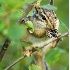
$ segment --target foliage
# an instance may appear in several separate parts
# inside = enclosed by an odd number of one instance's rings
[[[29,28],[29,32],[32,33],[34,32],[34,27],[31,21],[27,21],[26,24],[27,28]]]
[[[41,7],[43,8],[56,11],[57,9],[57,7],[50,5],[45,5]]]
[[[32,64],[33,65],[29,66],[29,70],[42,70],[41,67],[40,67],[36,65]]]
[[[26,32],[26,26],[19,25],[17,24],[12,24],[14,25],[11,24],[8,30],[8,35],[9,39],[14,40],[19,40],[23,37],[25,36]]]
[[[3,21],[1,19],[0,21],[0,33],[5,27],[5,25]]]

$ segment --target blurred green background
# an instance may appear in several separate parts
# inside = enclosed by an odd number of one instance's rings
[[[9,24],[11,28],[11,24],[13,24],[17,23],[18,19],[20,19],[23,13],[22,10],[23,7],[27,7],[25,6],[33,2],[35,0],[14,0],[16,1],[12,0],[0,0],[0,51],[5,40],[8,36],[7,31],[8,33],[9,26]],[[51,69],[52,70],[69,70],[68,66],[69,68],[69,39],[70,38],[66,37],[62,40],[64,41],[60,41],[57,47],[49,51],[46,55],[46,61]],[[57,15],[57,16],[60,20],[61,21],[59,29],[59,32],[62,33],[68,31],[69,25],[69,1],[67,0],[54,0],[54,6],[58,7],[57,8],[57,11],[55,11]],[[15,41],[12,41],[12,42],[9,47],[5,54],[5,56],[4,56],[2,61],[0,63],[0,70],[4,70],[5,66],[6,67],[15,60],[22,55],[23,55],[23,51],[21,43],[20,44],[19,40]],[[12,67],[10,70],[28,70],[28,66],[29,66],[32,60],[32,57],[28,57],[30,58],[26,58],[21,61]],[[14,28],[12,25],[12,31],[17,33],[13,34],[15,33],[11,34],[13,35],[13,39],[14,38],[17,36],[18,37],[19,36],[19,39],[21,35],[22,36],[25,32],[22,26],[20,30],[18,29],[20,28],[17,24],[17,28],[14,24]],[[47,5],[49,2],[49,0],[42,0],[41,5]],[[19,33],[17,32],[20,32],[20,34],[18,36],[16,35]],[[22,32],[21,30],[23,30],[23,34]]]

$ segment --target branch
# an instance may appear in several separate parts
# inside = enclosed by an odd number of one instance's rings
[[[50,0],[50,5],[54,5],[54,0]]]
[[[0,52],[0,61],[1,61],[8,47],[11,42],[9,39],[6,39],[5,43],[4,43]]]
[[[29,50],[33,50],[32,47],[26,47],[24,51],[24,55],[20,57],[12,63],[7,67],[3,70],[8,70],[12,67],[17,63],[26,57],[27,57],[31,56],[32,52],[32,51]]]
[[[4,69],[4,70],[8,70],[17,63],[26,57],[27,56],[21,56],[21,57],[14,61],[14,62]]]
[[[49,46],[53,44],[50,42],[54,42],[55,40],[56,43],[54,47],[53,45],[53,49],[56,45],[57,47],[57,45],[59,41],[60,40],[64,37],[66,37],[70,34],[67,32],[66,33],[62,33],[64,34],[58,36],[57,38],[50,39],[48,40],[50,41],[43,45],[45,46],[41,47],[43,48],[43,52],[47,53],[50,48],[51,50],[52,46]]]
[[[62,34],[61,36],[59,36],[57,38],[51,38],[51,39],[49,39],[48,41],[46,40],[46,41],[41,42],[37,44],[32,45],[32,47],[27,47],[27,49],[24,51],[25,52],[25,55],[24,56],[22,56],[13,62],[12,64],[9,65],[8,67],[5,68],[5,70],[8,70],[17,63],[26,57],[29,57],[34,52],[37,50],[33,51],[34,48],[38,47],[38,48],[45,48],[45,51],[46,49],[48,50],[49,49],[51,48],[50,44],[51,44],[51,42],[55,41],[56,40],[66,36],[68,36],[69,33],[67,32]],[[33,49],[32,47],[34,47]],[[31,50],[31,51],[28,50]],[[50,46],[50,47],[49,47]],[[44,50],[43,50],[44,51]],[[32,52],[31,52],[32,51]]]
[[[30,11],[32,10],[34,6],[37,2],[37,0],[32,3],[28,5],[26,9],[24,9],[23,13],[22,18],[19,19],[17,23],[23,24],[23,23],[25,20]]]
[[[31,46],[36,47],[42,48],[52,42],[58,39],[62,39],[61,38],[69,35],[69,32],[66,32],[62,34],[55,38],[55,37],[52,38],[39,43],[34,44]]]

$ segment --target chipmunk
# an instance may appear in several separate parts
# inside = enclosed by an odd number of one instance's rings
[[[34,27],[34,32],[32,33],[29,32],[29,29],[27,29],[27,34],[26,35],[22,40],[22,41],[27,42],[31,42],[33,44],[38,43],[42,41],[47,40],[47,38],[57,37],[58,33],[59,24],[59,20],[56,15],[54,11],[52,10],[45,9],[39,6],[40,7],[36,6],[38,7],[34,6],[34,11],[33,16],[30,16],[26,17],[25,21],[24,19],[21,20],[22,24],[25,24],[26,26],[26,23],[28,20],[32,22]],[[35,60],[36,58],[35,63],[43,68],[41,69],[44,70],[48,70],[48,66],[46,66],[46,63],[44,61],[44,52],[40,51],[42,52],[39,51],[36,51],[34,54]],[[48,46],[52,46],[52,47],[56,46],[56,45],[58,41],[53,41],[55,42],[50,42],[52,43]],[[53,0],[50,0],[50,4],[52,5],[53,4]]]
[[[35,42],[39,42],[47,39],[46,38],[49,38],[47,36],[49,36],[51,38],[51,37],[57,37],[58,34],[59,20],[56,15],[55,12],[53,10],[44,9],[44,8],[38,7],[36,8],[36,7],[34,7],[35,10],[34,10],[34,13],[33,16],[29,16],[25,19],[25,25],[27,20],[28,21],[28,20],[32,22],[34,27],[34,32],[32,33],[29,32],[29,29],[27,30],[27,36],[25,37],[24,38],[23,41],[26,41],[26,42],[28,41],[33,43],[35,43]],[[24,24],[23,22],[22,22]],[[23,20],[22,20],[23,21]],[[42,40],[41,40],[42,39]]]

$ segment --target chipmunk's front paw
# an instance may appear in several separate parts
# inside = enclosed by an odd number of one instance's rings
[[[58,30],[56,29],[50,29],[47,34],[47,36],[51,38],[52,37],[57,37],[58,33]]]
[[[62,41],[63,41],[63,38],[61,37],[61,33],[58,33],[57,37],[59,37],[59,40]]]

